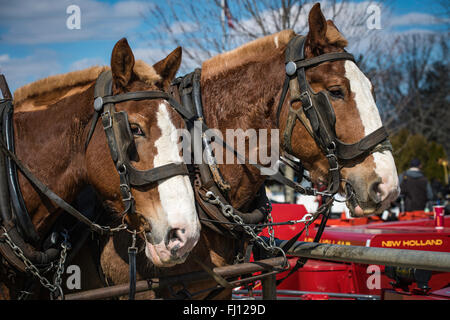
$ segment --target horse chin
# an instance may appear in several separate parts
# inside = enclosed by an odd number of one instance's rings
[[[358,196],[356,191],[351,184],[346,183],[344,186],[344,192],[347,199],[346,204],[350,212],[351,217],[362,217],[377,214],[380,212],[381,207],[381,203],[378,204],[370,202],[362,202],[358,200]]]
[[[385,209],[382,205],[381,203],[377,204],[369,203],[371,204],[364,203],[360,203],[356,200],[352,201],[346,201],[346,204],[349,209],[351,217],[363,217],[372,215],[376,215],[382,213]]]
[[[350,203],[347,203],[347,205],[349,209],[351,217],[362,217],[376,214],[378,210],[376,209],[378,208],[363,208],[359,205],[356,206],[356,207]]]
[[[163,249],[158,245],[154,245],[147,241],[146,242],[145,249],[145,253],[147,257],[155,267],[163,268],[167,268],[172,267],[178,264],[184,263],[188,255],[188,253],[181,257],[173,257],[167,249]]]

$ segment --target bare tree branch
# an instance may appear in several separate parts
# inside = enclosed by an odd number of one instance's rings
[[[307,19],[310,8],[317,0],[227,0],[231,17],[224,17],[224,0],[214,0],[206,4],[200,1],[186,2],[179,0],[170,0],[163,4],[157,4],[148,12],[144,14],[146,22],[149,26],[151,40],[157,42],[160,47],[167,48],[167,51],[172,50],[174,45],[183,46],[184,52],[187,58],[186,69],[190,69],[201,64],[204,60],[221,52],[229,50],[254,39],[286,29],[291,28],[300,34],[305,34],[309,28]],[[329,0],[322,2],[322,9],[327,19],[339,20],[340,29],[348,39],[355,43],[358,39],[363,39],[369,31],[365,24],[367,19],[366,8],[371,2],[356,5],[348,0],[341,1]]]

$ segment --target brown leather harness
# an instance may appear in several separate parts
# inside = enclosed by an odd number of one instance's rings
[[[192,151],[201,148],[206,154],[209,161],[190,166],[195,178],[193,184],[198,214],[202,224],[216,232],[223,235],[228,235],[237,240],[243,240],[243,234],[242,229],[238,224],[230,223],[230,218],[225,217],[220,207],[209,202],[207,194],[210,191],[219,197],[220,202],[231,208],[228,197],[229,185],[223,178],[218,167],[210,147],[210,143],[203,134],[200,146],[198,141],[192,138]],[[201,126],[202,135],[208,128],[204,121],[203,112],[203,108],[201,100],[200,79],[201,69],[196,69],[195,71],[182,77],[178,78],[172,83],[171,90],[171,94],[178,99],[186,110],[191,114],[195,115],[193,119],[197,121]],[[241,217],[246,224],[257,224],[266,220],[268,213],[268,204],[269,202],[263,185],[254,199],[251,212],[243,212],[233,207],[234,213]],[[186,124],[191,136],[194,137],[195,123],[189,120]],[[218,143],[223,142],[224,147],[232,148],[228,146],[222,141],[217,141]]]

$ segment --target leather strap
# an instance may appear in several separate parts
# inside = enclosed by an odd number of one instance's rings
[[[347,144],[342,142],[338,139],[336,139],[337,143],[337,154],[340,159],[345,160],[349,160],[354,159],[360,156],[365,153],[369,152],[373,147],[383,142],[389,137],[384,125],[373,132],[363,138],[356,143],[352,144]]]
[[[9,190],[9,194],[11,201],[12,212],[25,239],[36,243],[39,239],[39,236],[32,222],[29,214],[25,205],[21,190],[18,182],[17,169],[15,163],[8,157],[5,158],[5,166]],[[14,153],[15,151],[14,143],[13,120],[14,109],[11,100],[0,104],[0,105],[4,105],[2,127],[3,138],[7,149]]]
[[[149,99],[163,99],[167,100],[172,107],[187,121],[194,121],[196,118],[195,114],[192,113],[180,104],[169,94],[165,92],[153,91],[138,91],[134,92],[130,92],[112,96],[107,96],[103,97],[103,105],[110,103],[114,104],[131,100],[136,101],[144,100]]]
[[[133,300],[135,299],[136,287],[136,260],[137,248],[135,244],[136,240],[136,233],[134,232],[132,236],[132,245],[128,248],[129,266],[129,300]]]
[[[109,233],[110,231],[92,222],[81,213],[56,194],[46,185],[36,178],[34,174],[10,151],[6,147],[4,142],[0,137],[0,151],[15,162],[16,165],[29,181],[44,195],[54,202],[61,208],[70,214],[78,220],[85,224],[94,231],[100,234],[104,235]]]
[[[303,68],[310,67],[326,62],[334,61],[339,60],[348,60],[355,61],[354,56],[351,54],[347,52],[337,52],[333,53],[327,53],[311,58],[305,60],[301,59],[294,61],[298,69],[299,68]]]

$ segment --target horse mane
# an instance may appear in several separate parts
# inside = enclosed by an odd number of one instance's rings
[[[289,41],[296,35],[294,31],[289,29],[257,39],[243,45],[233,50],[215,56],[205,61],[202,65],[202,80],[205,80],[216,77],[228,70],[240,67],[246,64],[254,62],[263,61],[275,53],[280,53],[284,51]]]
[[[69,95],[74,92],[80,87],[83,87],[91,85],[103,71],[111,69],[107,66],[94,66],[86,69],[47,77],[18,88],[14,93],[14,103],[17,105],[21,104],[27,100],[27,105],[31,104],[36,105],[43,105],[52,102],[56,99]],[[141,60],[136,60],[134,67],[134,72],[140,80],[152,85],[161,78],[156,72],[153,67]]]

